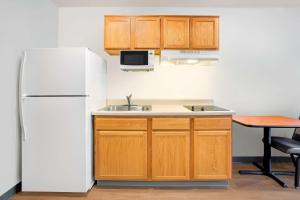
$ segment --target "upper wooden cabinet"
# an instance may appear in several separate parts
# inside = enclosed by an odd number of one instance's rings
[[[160,49],[188,49],[211,50],[215,50],[219,48],[219,17],[215,16],[105,16],[105,24],[104,47],[107,52],[111,54],[119,54],[119,50],[126,49],[154,49],[156,53],[160,53]]]
[[[163,17],[163,27],[162,25],[163,33],[163,48],[166,49],[188,49],[189,47],[189,17]]]
[[[132,30],[132,38],[133,46],[132,44],[133,49],[159,49],[160,47],[161,40],[160,36],[161,32],[160,25],[161,27],[160,17],[152,17],[147,16],[143,17],[133,17]]]
[[[131,33],[130,35],[131,28],[131,17],[123,16],[105,16],[105,26],[104,43],[105,49],[130,49],[131,45]]]
[[[190,40],[191,48],[194,49],[218,49],[219,43],[219,22],[218,17],[193,17],[189,20],[191,20],[191,29]]]

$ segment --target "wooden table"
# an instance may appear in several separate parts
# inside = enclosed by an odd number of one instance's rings
[[[256,162],[252,163],[260,170],[240,170],[239,172],[240,174],[263,175],[267,176],[273,179],[283,187],[289,187],[275,175],[294,175],[294,172],[278,171],[273,171],[271,164],[271,128],[295,128],[300,127],[300,120],[287,117],[283,116],[233,116],[233,121],[241,125],[248,127],[263,128],[264,130],[264,137],[263,139],[264,147],[263,166],[262,166]]]

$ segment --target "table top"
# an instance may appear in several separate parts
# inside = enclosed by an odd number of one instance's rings
[[[261,127],[280,128],[295,128],[300,127],[300,120],[298,119],[288,117],[284,116],[233,116],[233,121],[239,124],[249,127]]]

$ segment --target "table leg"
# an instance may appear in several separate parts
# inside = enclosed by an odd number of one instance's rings
[[[251,163],[254,165],[259,169],[261,170],[239,170],[239,173],[242,175],[264,175],[264,171],[263,167],[256,162]]]
[[[273,174],[278,175],[293,176],[295,175],[295,172],[293,171],[273,171],[272,170]]]
[[[263,141],[264,145],[264,149],[263,166],[262,166],[255,162],[253,163],[256,167],[260,169],[259,171],[255,170],[241,170],[238,172],[242,175],[248,174],[249,175],[264,175],[270,177],[283,187],[285,188],[288,187],[287,184],[282,181],[277,177],[275,175],[272,170],[271,157],[271,130],[269,127],[265,127],[264,130],[264,136]]]
[[[260,163],[255,162],[251,163],[256,166],[256,167],[262,171],[264,171],[264,167],[259,164]]]
[[[275,175],[272,171],[271,153],[271,130],[269,127],[265,127],[264,130],[264,139],[263,137],[264,145],[264,150],[263,165],[264,171],[266,175],[274,180],[283,187],[288,187],[286,183],[285,183],[277,177]]]
[[[271,166],[272,168],[271,163],[271,139],[270,128],[266,127],[264,129],[264,136],[263,140],[264,144],[264,152],[263,163],[264,171],[267,173],[271,173]]]

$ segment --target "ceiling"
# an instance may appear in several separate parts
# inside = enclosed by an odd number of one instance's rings
[[[300,7],[300,0],[51,0],[61,7],[76,6],[101,6],[105,7],[106,6],[110,6],[114,7],[115,6],[119,7],[124,6],[141,6],[149,7],[147,6],[160,7],[203,7]]]

